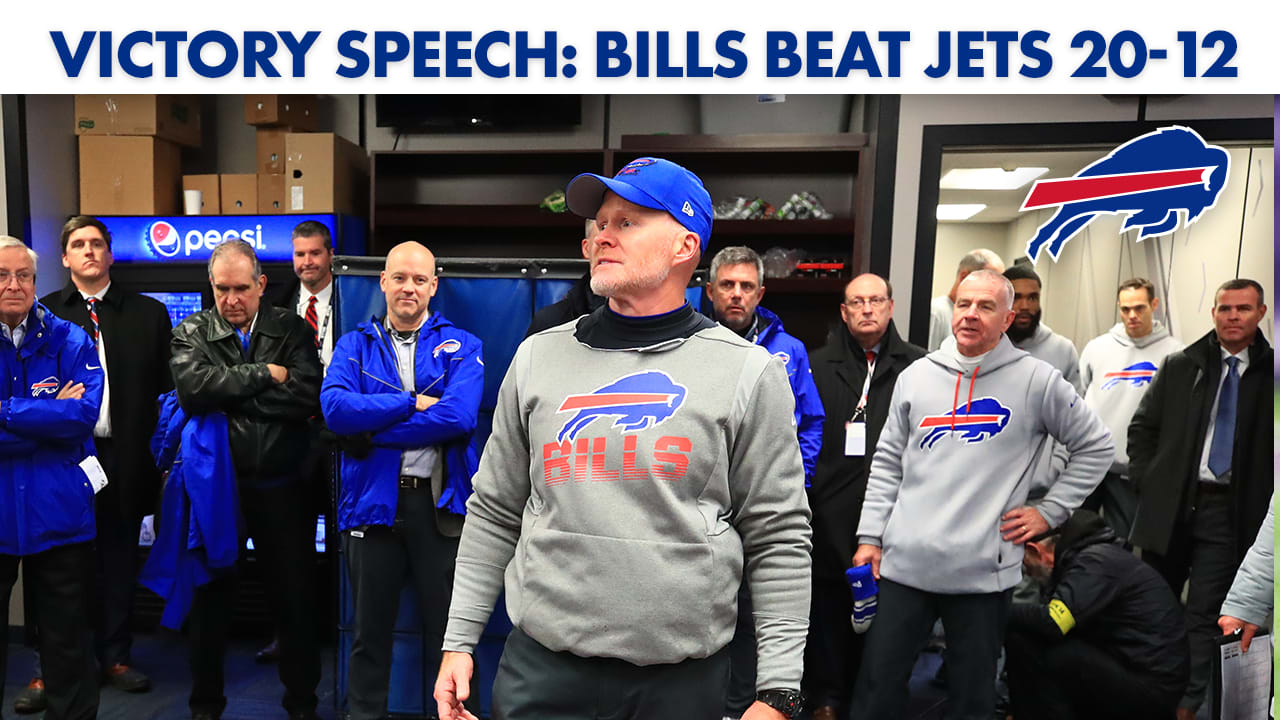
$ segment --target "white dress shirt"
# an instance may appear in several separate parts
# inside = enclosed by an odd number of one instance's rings
[[[327,368],[332,355],[334,343],[332,298],[334,282],[331,278],[329,283],[321,290],[313,295],[303,284],[299,286],[299,300],[296,311],[299,316],[305,318],[307,307],[312,296],[316,298],[316,308],[318,331],[318,337],[321,342],[319,350],[322,367]]]

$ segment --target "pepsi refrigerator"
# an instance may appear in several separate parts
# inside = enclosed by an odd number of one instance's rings
[[[536,310],[561,299],[586,270],[586,261],[578,259],[437,258],[438,290],[430,305],[431,312],[440,312],[457,326],[479,337],[483,344],[485,379],[476,431],[477,448],[482,450],[491,430],[499,386]],[[416,592],[408,584],[403,589],[393,637],[393,658],[387,710],[392,718],[427,718],[436,715],[432,694],[441,651],[424,637]],[[334,259],[339,334],[349,332],[361,322],[385,315],[386,303],[378,282],[385,258],[340,256]],[[505,640],[511,626],[502,596],[475,651],[477,708],[481,717],[490,717],[492,686]],[[338,637],[335,679],[338,710],[345,712],[349,657],[354,627],[351,589],[345,571],[338,572]],[[692,305],[698,308],[705,276],[699,269],[685,295]],[[340,469],[335,482],[341,486]]]
[[[273,303],[283,298],[297,282],[292,269],[292,229],[305,220],[317,221],[329,229],[336,252],[365,252],[366,226],[364,219],[338,214],[303,215],[184,216],[99,216],[111,235],[114,262],[111,271],[113,281],[164,303],[175,326],[189,315],[214,305],[206,265],[214,247],[226,240],[239,239],[252,244],[268,280],[264,302]],[[265,595],[256,577],[251,540],[248,545],[249,561],[234,612],[233,627],[236,633],[269,637],[272,630]],[[163,608],[160,599],[139,587],[135,599],[135,623],[142,629],[156,628]],[[316,538],[317,566],[330,566],[323,576],[331,589],[334,580],[333,561],[326,521],[333,513],[324,513],[317,518]],[[154,537],[151,522],[144,522],[139,539],[140,555],[145,556]],[[331,620],[322,627],[333,628]]]

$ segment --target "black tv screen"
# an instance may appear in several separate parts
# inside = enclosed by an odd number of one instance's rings
[[[377,95],[375,101],[376,124],[380,127],[388,127],[407,132],[442,132],[568,128],[581,124],[581,95]]]

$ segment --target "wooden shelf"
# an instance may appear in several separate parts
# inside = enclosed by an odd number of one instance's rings
[[[554,213],[535,206],[525,205],[380,205],[375,210],[376,223],[379,227],[440,228],[560,228],[583,227],[583,219],[571,213]]]
[[[808,294],[839,295],[849,280],[842,278],[823,277],[819,278],[787,277],[789,278],[770,278],[765,280],[766,296],[765,305],[768,305],[768,296],[780,294]]]
[[[714,220],[712,228],[712,237],[739,236],[804,235],[809,236],[833,235],[852,236],[855,226],[853,218],[836,218],[827,220],[814,219],[794,220]]]

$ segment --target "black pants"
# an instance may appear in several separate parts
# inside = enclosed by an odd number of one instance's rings
[[[809,629],[805,652],[804,690],[810,705],[816,708],[826,706],[835,708],[839,714],[847,713],[862,658],[865,636],[854,632],[851,625],[852,599],[850,589],[846,581],[814,574]]]
[[[112,440],[97,438],[95,442],[97,456],[110,482],[95,498],[95,513],[97,526],[94,624],[95,652],[104,669],[116,664],[131,664],[132,635],[130,625],[137,575],[138,541],[142,516],[131,510],[126,510],[122,500],[123,490],[115,448]]]
[[[754,629],[753,606],[751,601],[749,584],[744,576],[738,592],[738,612],[735,629],[735,634],[728,646],[730,658],[730,675],[726,692],[725,715],[735,718],[739,718],[754,701],[756,693],[755,685],[757,656]]]
[[[446,625],[458,539],[443,536],[437,528],[431,490],[427,487],[400,490],[394,527],[370,526],[343,534],[348,568],[354,603],[355,626],[348,668],[347,704],[352,720],[375,720],[386,716],[392,660],[393,633],[403,587],[408,579],[416,592],[423,622],[424,644],[432,654],[426,661],[437,661]]]
[[[517,629],[513,629],[507,640],[499,666],[493,692],[493,720],[653,720],[669,718],[684,720],[719,720],[722,715],[729,668],[729,656],[727,646],[709,657],[664,665],[638,666],[615,658],[584,658],[568,652],[552,652]]]
[[[1136,513],[1138,501],[1135,487],[1132,480],[1108,471],[1100,484],[1083,503],[1083,507],[1100,514],[1108,525],[1112,528],[1118,537],[1127,542]]]
[[[8,645],[8,617],[10,597],[17,576],[20,559],[24,568],[24,582],[33,584],[30,595],[38,605],[39,648],[43,661],[43,676],[46,687],[46,720],[91,720],[97,716],[99,692],[92,661],[88,605],[93,562],[91,543],[85,542],[55,548],[33,555],[24,556],[0,555],[0,618],[5,619],[0,625],[0,678],[5,677]],[[3,702],[3,688],[0,684],[0,707]]]
[[[918,654],[927,640],[936,619],[941,618],[947,636],[948,720],[990,720],[995,706],[995,675],[1010,605],[1011,590],[997,593],[952,595],[925,592],[883,578],[879,585],[878,610],[867,637],[864,655],[855,692],[852,717],[897,720],[904,717],[910,675]]]
[[[313,709],[317,702],[315,692],[320,676],[320,657],[312,607],[318,602],[313,583],[315,517],[308,502],[309,492],[300,483],[262,489],[240,487],[240,504],[249,534],[253,538],[257,560],[279,636],[281,655],[278,671],[286,690],[282,704],[290,712]],[[224,682],[224,661],[237,584],[235,575],[216,580],[198,589],[188,621],[193,682],[189,703],[192,710],[220,714],[225,707]]]
[[[1196,503],[1189,521],[1175,527],[1167,554],[1161,555],[1144,550],[1143,558],[1159,572],[1169,584],[1176,596],[1180,597],[1184,583],[1189,583],[1185,615],[1191,662],[1190,680],[1180,706],[1194,710],[1198,709],[1206,697],[1211,678],[1212,657],[1217,651],[1217,639],[1221,634],[1217,619],[1238,567],[1234,543],[1235,531],[1230,495],[1198,492]]]
[[[1172,720],[1183,690],[1126,667],[1111,655],[1074,635],[1058,641],[1011,629],[1006,633],[1007,663],[1013,717],[1040,720]]]

